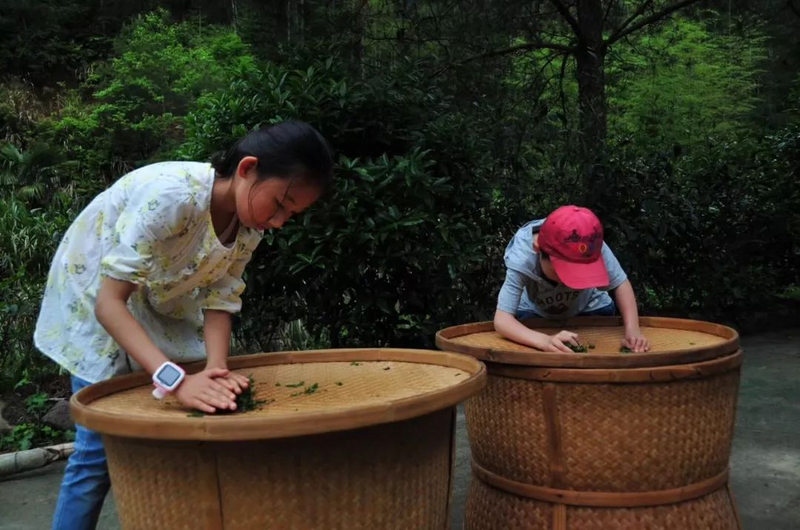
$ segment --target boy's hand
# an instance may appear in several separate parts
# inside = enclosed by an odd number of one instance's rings
[[[174,396],[184,405],[208,413],[213,413],[218,409],[236,410],[235,394],[220,382],[219,378],[226,378],[229,374],[229,370],[218,368],[213,368],[191,375],[187,375],[183,381],[174,392]]]
[[[641,353],[649,351],[651,346],[649,340],[638,330],[630,330],[626,331],[626,336],[621,341],[622,346],[626,347],[636,353]]]
[[[565,343],[570,343],[576,346],[580,345],[579,336],[575,333],[564,330],[553,336],[549,336],[549,341],[543,345],[542,350],[547,351],[555,352],[574,353]]]

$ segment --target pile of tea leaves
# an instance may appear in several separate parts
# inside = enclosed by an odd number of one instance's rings
[[[590,349],[595,349],[595,345],[591,343],[587,345],[580,343],[577,346],[571,343],[567,342],[566,345],[568,347],[574,352],[579,353],[587,353]]]
[[[249,384],[247,388],[243,389],[241,393],[237,395],[235,400],[236,406],[235,410],[226,409],[222,410],[217,410],[216,414],[220,415],[244,413],[259,409],[275,400],[257,400],[254,393],[255,385],[255,380],[251,374],[249,377]],[[194,411],[187,416],[192,417],[203,417],[205,413],[198,411]]]

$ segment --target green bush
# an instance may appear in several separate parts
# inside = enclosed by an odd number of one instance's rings
[[[0,357],[0,390],[12,387],[27,372],[32,380],[39,381],[58,373],[58,367],[39,353],[33,345],[33,334],[49,266],[61,237],[76,213],[67,200],[55,200],[45,209],[30,210],[27,204],[13,197],[0,196],[0,246],[3,250],[0,260],[0,342],[5,350]]]
[[[643,33],[637,40],[636,46],[611,50],[607,72],[609,103],[609,131],[617,149],[637,148],[639,153],[653,153],[676,146],[702,147],[710,138],[727,141],[740,137],[751,129],[753,122],[752,114],[759,104],[760,77],[763,73],[762,68],[768,57],[767,38],[762,27],[758,26],[721,36],[713,30],[712,23],[721,19],[718,14],[710,14],[708,23],[675,16],[656,31]]]
[[[238,335],[244,348],[264,349],[285,323],[302,318],[311,335],[328,337],[332,345],[431,345],[434,332],[445,324],[482,318],[491,313],[495,291],[502,278],[503,233],[522,218],[511,214],[518,204],[503,199],[522,187],[511,185],[489,157],[488,139],[480,133],[483,124],[467,118],[415,65],[361,82],[349,83],[335,61],[330,60],[299,71],[273,65],[247,71],[226,90],[200,97],[197,110],[187,118],[187,142],[180,155],[200,160],[255,127],[295,117],[313,123],[330,141],[340,160],[333,196],[278,232],[268,234],[248,270],[249,286]]]
[[[198,27],[197,21],[171,23],[168,12],[161,10],[138,17],[123,30],[114,42],[115,56],[109,61],[98,63],[80,90],[71,92],[58,118],[44,124],[42,133],[50,143],[62,146],[70,159],[79,161],[82,174],[87,174],[101,182],[89,191],[96,192],[104,182],[97,176],[105,176],[106,183],[147,162],[168,157],[172,150],[183,141],[183,116],[202,93],[223,87],[235,70],[252,67],[253,59],[247,47],[231,29],[207,25]]]
[[[23,451],[37,447],[53,445],[69,441],[74,440],[74,431],[61,431],[42,424],[29,422],[17,425],[8,433],[0,436],[0,452],[11,451]]]
[[[594,207],[607,227],[610,238],[640,291],[645,310],[720,320],[745,325],[760,317],[763,323],[782,304],[780,297],[800,278],[800,131],[794,129],[759,140],[712,144],[694,156],[653,158],[617,157],[595,175],[596,186],[592,194]]]

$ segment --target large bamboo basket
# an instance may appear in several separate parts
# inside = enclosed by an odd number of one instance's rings
[[[596,345],[587,353],[545,353],[512,343],[495,333],[491,322],[465,325],[439,331],[436,345],[445,350],[468,354],[486,362],[489,378],[486,390],[466,402],[466,417],[473,457],[473,479],[466,508],[465,528],[469,530],[497,529],[556,530],[732,530],[741,528],[728,485],[728,469],[742,356],[735,330],[711,323],[663,318],[641,318],[642,330],[652,343],[652,351],[645,354],[620,354],[620,340],[624,335],[621,318],[602,318],[578,318],[565,322],[530,320],[526,324],[550,335],[563,328],[579,333],[583,343]]]
[[[148,530],[259,529],[281,530],[336,529],[445,529],[448,525],[454,452],[455,405],[484,388],[486,380],[484,365],[469,356],[417,350],[380,349],[376,350],[339,350],[255,355],[230,359],[230,368],[255,379],[256,399],[270,401],[259,410],[238,414],[195,417],[171,397],[161,403],[152,398],[148,377],[141,373],[116,378],[85,388],[71,398],[72,412],[77,422],[103,434],[118,513],[123,528]],[[202,366],[190,365],[187,371],[198,371]],[[303,391],[317,383],[316,392]]]

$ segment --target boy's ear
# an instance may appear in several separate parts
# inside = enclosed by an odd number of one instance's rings
[[[534,252],[538,254],[540,252],[540,248],[538,244],[538,234],[535,234],[533,238],[533,248]]]

